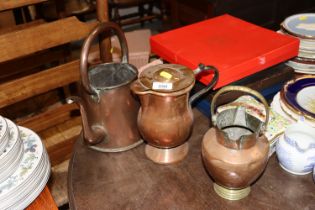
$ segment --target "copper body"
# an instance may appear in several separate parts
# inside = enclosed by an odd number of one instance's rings
[[[188,101],[189,96],[187,91],[186,93],[176,96],[160,96],[149,94],[139,96],[141,103],[141,107],[138,118],[138,127],[144,139],[151,145],[155,147],[162,148],[170,148],[178,146],[185,142],[188,138],[190,134],[192,129],[193,119],[193,114],[190,105]]]
[[[233,148],[234,141],[229,142],[218,128],[214,127],[209,130],[204,136],[202,144],[202,155],[204,160],[204,164],[207,170],[216,183],[227,188],[234,189],[242,189],[247,187],[256,180],[263,171],[267,163],[269,148],[269,144],[266,137],[262,136],[256,139],[255,135],[247,137],[246,144],[242,149],[237,149]]]
[[[105,152],[118,152],[126,150],[138,145],[142,142],[140,135],[137,128],[137,116],[139,108],[139,105],[135,98],[130,91],[130,83],[137,78],[137,69],[127,63],[128,61],[128,49],[124,35],[120,28],[115,24],[109,22],[99,24],[92,32],[86,40],[83,46],[81,57],[80,70],[81,74],[80,97],[72,97],[68,98],[68,102],[75,102],[79,104],[82,118],[84,141],[90,145],[95,145],[91,148]],[[92,42],[100,33],[112,30],[117,34],[120,41],[123,53],[122,59],[122,63],[112,63],[100,64],[100,69],[93,68],[88,71],[87,57]],[[107,87],[92,85],[90,77],[98,70],[101,76],[101,72],[111,68],[115,70],[121,68],[126,68],[131,70],[135,75],[135,77],[117,85]]]
[[[193,113],[191,107],[191,103],[212,88],[218,79],[218,72],[213,66],[210,70],[214,71],[214,77],[211,83],[206,87],[189,98],[189,93],[195,84],[194,73],[189,69],[185,69],[186,76],[183,77],[183,81],[187,79],[188,75],[191,79],[190,83],[182,89],[171,92],[156,91],[144,86],[139,80],[132,83],[131,90],[140,97],[141,107],[138,116],[138,128],[143,138],[148,144],[145,151],[148,158],[157,163],[164,164],[177,162],[183,159],[188,154],[188,144],[184,144],[188,139],[191,133],[193,125]],[[177,69],[183,68],[183,66],[177,65],[165,65],[161,65],[161,69],[169,70],[167,67]],[[160,67],[153,67],[158,69]],[[147,81],[151,81],[149,78]]]
[[[269,118],[269,108],[265,99],[257,92],[246,87],[238,86],[227,86],[218,91],[213,98],[211,105],[211,114],[214,127],[208,130],[204,136],[202,142],[202,155],[205,167],[215,182],[214,189],[221,197],[231,200],[238,200],[247,196],[250,191],[250,185],[258,178],[265,168],[268,160],[269,147],[269,143],[263,132],[264,132],[267,126]],[[226,92],[234,90],[249,93],[253,95],[260,100],[264,104],[266,112],[266,118],[264,123],[255,117],[247,113],[244,107],[231,108],[215,114],[215,102],[219,95]]]

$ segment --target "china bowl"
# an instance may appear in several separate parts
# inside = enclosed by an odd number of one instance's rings
[[[282,135],[277,143],[276,148],[276,152],[279,162],[280,166],[285,170],[290,173],[298,175],[304,175],[312,172],[315,161],[315,128],[314,128],[303,122],[299,122],[293,124],[286,128],[284,135]]]

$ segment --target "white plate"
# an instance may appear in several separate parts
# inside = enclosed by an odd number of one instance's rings
[[[43,153],[43,146],[41,140],[38,135],[29,129],[23,127],[19,127],[20,133],[20,137],[23,143],[24,149],[24,154],[22,159],[18,168],[10,177],[0,184],[0,203],[4,202],[7,198],[8,194],[14,196],[14,192],[27,180],[37,167],[42,157]]]
[[[298,14],[290,16],[285,19],[281,25],[285,30],[291,34],[300,38],[314,40],[315,38],[315,14],[313,13],[301,13],[303,14]]]
[[[3,153],[6,147],[9,140],[9,135],[8,126],[6,121],[1,115],[0,118],[0,156]]]
[[[313,127],[315,127],[315,122],[311,120],[306,119],[305,117],[294,112],[284,104],[281,100],[281,99],[279,100],[281,108],[286,115],[295,121],[301,120],[306,122],[308,124]]]

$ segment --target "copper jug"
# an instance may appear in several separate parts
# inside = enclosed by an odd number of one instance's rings
[[[211,105],[211,112],[213,127],[207,131],[202,140],[202,155],[205,167],[215,182],[214,187],[215,192],[220,196],[226,199],[233,200],[238,200],[247,196],[250,191],[250,186],[258,177],[263,171],[268,161],[269,145],[268,141],[264,133],[268,124],[269,114],[269,107],[264,97],[254,90],[241,86],[227,86],[218,91],[213,98]],[[262,102],[265,106],[266,118],[264,123],[255,117],[247,113],[244,107],[231,108],[218,113],[214,113],[217,98],[222,94],[231,91],[239,91],[252,94]]]
[[[127,150],[139,145],[142,141],[137,128],[137,116],[139,108],[139,104],[130,90],[130,85],[137,77],[138,72],[136,68],[128,63],[128,49],[126,39],[122,30],[118,25],[110,22],[100,24],[92,31],[83,44],[80,61],[80,67],[81,81],[79,93],[80,97],[74,96],[67,99],[69,103],[75,102],[79,104],[82,119],[84,140],[93,149],[104,152],[118,152]],[[122,53],[122,63],[103,63],[88,69],[88,56],[91,45],[94,39],[99,35],[110,30],[114,31],[118,37],[121,45]]]
[[[141,73],[138,80],[132,83],[131,88],[133,92],[139,96],[141,104],[138,116],[138,128],[142,136],[148,143],[145,148],[145,152],[148,158],[157,163],[164,164],[173,163],[181,160],[188,154],[188,146],[187,141],[191,132],[193,123],[193,115],[191,107],[191,103],[208,91],[214,86],[218,78],[218,72],[215,67],[201,65],[194,71],[184,66],[175,64],[163,64],[150,67]],[[195,74],[203,71],[207,71],[214,72],[213,80],[204,88],[189,98],[189,93],[195,83]]]

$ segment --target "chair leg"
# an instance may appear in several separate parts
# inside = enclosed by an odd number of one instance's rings
[[[144,25],[144,19],[143,21],[144,13],[144,5],[142,4],[138,6],[139,15],[141,20],[140,23],[142,28]]]
[[[148,16],[152,16],[153,12],[154,3],[152,2],[150,2],[148,6],[147,14]],[[150,19],[150,22],[152,22],[152,19]]]
[[[117,24],[121,25],[121,20],[118,7],[115,7],[114,10],[114,19]]]

